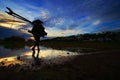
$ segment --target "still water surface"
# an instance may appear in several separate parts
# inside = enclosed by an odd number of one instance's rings
[[[57,49],[48,48],[40,46],[40,50],[41,49],[38,57],[36,59],[36,53],[34,57],[32,57],[32,51],[30,47],[26,46],[24,48],[20,49],[8,49],[2,46],[0,46],[0,62],[4,62],[4,66],[5,64],[6,66],[10,64],[15,64],[17,63],[24,64],[22,63],[27,64],[32,63],[39,59],[40,59],[47,64],[54,63],[59,64],[70,60],[74,58],[72,56],[80,55],[80,52],[79,54],[75,52],[72,52],[64,50],[55,50]],[[19,61],[18,59],[19,57]]]

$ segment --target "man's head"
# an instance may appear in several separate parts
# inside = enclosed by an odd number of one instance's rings
[[[35,20],[31,23],[35,25],[42,24],[43,22],[39,20]]]

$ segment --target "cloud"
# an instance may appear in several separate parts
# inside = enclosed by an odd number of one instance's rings
[[[30,35],[20,31],[18,31],[14,29],[10,29],[0,26],[0,30],[1,34],[0,35],[0,39],[2,39],[8,37],[15,36],[19,36],[27,38],[31,36]]]
[[[7,13],[0,12],[0,26],[7,27],[7,28],[11,28],[12,27],[13,29],[17,29],[19,28],[16,26],[23,25],[27,24],[18,19],[15,19],[15,18],[11,16],[6,14]]]
[[[120,1],[118,0],[108,0],[110,1],[104,0],[63,0],[51,0],[53,1],[47,0],[33,0],[35,1],[28,0],[16,0],[12,1],[7,1],[5,4],[5,1],[2,1],[1,5],[5,7],[6,6],[10,7],[17,13],[32,21],[36,19],[39,19],[43,21],[44,23],[45,28],[49,29],[47,30],[52,30],[49,28],[56,29],[54,30],[60,32],[59,36],[60,34],[61,36],[61,32],[63,31],[67,32],[64,34],[68,34],[70,30],[72,34],[75,34],[75,30],[77,30],[81,32],[89,32],[101,30],[100,28],[103,28],[100,26],[106,26],[105,23],[107,24],[108,28],[114,27],[118,25],[120,25],[120,22],[117,23],[119,24],[113,24],[116,22],[120,19],[120,9],[119,11],[120,5]],[[24,25],[23,25],[25,28],[29,28],[27,23],[27,27]],[[51,35],[53,32],[53,31],[49,31]],[[0,18],[0,22],[3,22],[2,18],[1,20]],[[2,10],[4,9],[1,6]],[[22,7],[21,5],[22,2]],[[108,24],[106,23],[109,22]],[[29,1],[29,3],[27,2]],[[113,22],[114,20],[115,22]]]
[[[93,22],[93,25],[97,25],[100,24],[100,20],[97,20]]]
[[[40,19],[45,20],[49,18],[49,14],[48,10],[47,10],[43,8],[41,8],[40,11]]]
[[[65,22],[65,18],[59,17],[52,17],[48,18],[45,22],[45,26],[48,27],[56,27],[61,28],[59,27],[63,26],[64,22]]]
[[[48,36],[52,37],[63,36],[69,36],[70,35],[83,33],[83,31],[81,30],[62,30],[52,27],[54,28],[46,28],[47,30],[46,31],[48,32]]]

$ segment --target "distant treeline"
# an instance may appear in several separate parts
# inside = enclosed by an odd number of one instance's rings
[[[120,32],[100,32],[102,33],[97,33],[89,34],[91,33],[82,34],[74,35],[70,36],[58,37],[50,39],[48,40],[75,40],[88,41],[120,41]],[[21,43],[26,42],[33,42],[33,40],[29,39],[26,41],[25,38],[17,36],[11,36],[13,37],[6,38],[2,40],[0,40],[0,41],[11,42],[23,42]]]
[[[15,42],[25,42],[25,39],[22,37],[17,36],[13,36],[11,37],[5,38],[4,41],[8,41]]]
[[[69,36],[63,37],[57,37],[52,39],[42,40],[40,43],[41,46],[51,47],[54,48],[61,49],[70,48],[68,47],[73,48],[78,48],[80,47],[85,48],[106,49],[119,49],[120,45],[119,47],[120,43],[120,32],[102,32],[102,33],[86,34],[81,34]],[[2,40],[0,40],[0,45],[1,45],[7,48],[17,49],[24,48],[24,46],[33,46],[34,42],[34,41],[30,39],[26,41],[23,37],[14,36],[12,37],[6,38]]]
[[[120,41],[120,32],[103,32],[99,33],[89,34],[90,33],[82,34],[74,35],[66,37],[57,37],[52,40],[76,40],[89,41]]]

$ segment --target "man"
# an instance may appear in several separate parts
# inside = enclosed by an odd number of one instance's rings
[[[32,22],[21,16],[14,12],[8,7],[6,7],[9,11],[10,12],[6,11],[5,12],[12,16],[27,22],[31,23],[33,26],[32,30],[31,31],[29,30],[27,31],[33,34],[35,41],[35,43],[32,49],[33,51],[33,55],[31,56],[34,56],[35,52],[35,47],[39,48],[38,49],[38,53],[37,57],[39,54],[39,50],[40,52],[39,45],[40,37],[43,37],[48,34],[46,33],[42,24],[43,22],[39,20],[36,20]]]
[[[39,50],[40,52],[39,45],[40,37],[43,37],[48,34],[46,33],[44,28],[42,24],[43,22],[39,20],[36,20],[32,22],[33,26],[32,30],[30,32],[28,29],[28,32],[32,33],[34,37],[35,41],[35,43],[33,47],[32,48],[33,52],[32,56],[34,56],[35,52],[35,47],[37,47],[38,51],[37,57],[39,54]]]

